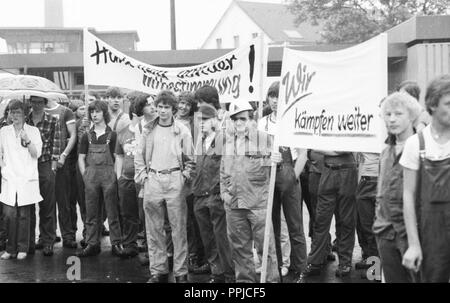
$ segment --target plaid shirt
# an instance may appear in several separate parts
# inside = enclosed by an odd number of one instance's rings
[[[58,160],[61,153],[61,133],[58,118],[52,116],[45,112],[41,121],[34,125],[32,117],[32,113],[30,113],[28,120],[29,125],[37,127],[40,131],[41,137],[43,143],[42,148],[42,153],[38,161],[40,163],[46,162],[50,160]]]

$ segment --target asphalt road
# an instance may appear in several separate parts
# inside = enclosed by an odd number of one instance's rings
[[[109,237],[102,238],[102,250],[101,254],[95,257],[85,258],[80,260],[80,264],[79,271],[74,271],[74,266],[77,266],[70,257],[75,255],[76,250],[70,249],[62,248],[62,243],[55,244],[54,251],[54,256],[50,257],[43,256],[42,251],[36,251],[36,255],[30,255],[24,260],[0,260],[0,283],[13,282],[39,282],[62,283],[74,282],[89,283],[143,283],[147,281],[149,277],[149,272],[148,267],[140,264],[139,259],[143,254],[138,257],[124,260],[111,255]],[[308,282],[315,283],[376,283],[365,279],[365,271],[359,270],[353,270],[350,276],[342,279],[335,276],[335,271],[339,262],[335,261],[329,263],[326,267],[321,276],[315,277],[308,280]],[[209,275],[189,275],[190,281],[196,283],[208,282]],[[361,249],[356,242],[353,257],[353,264],[360,260],[361,256]],[[304,207],[304,220],[305,232],[307,235],[308,217],[306,207]],[[285,283],[292,282],[293,277],[290,273],[284,280]],[[81,219],[79,225],[78,240],[81,240]],[[334,237],[334,223],[333,221],[331,233]],[[308,247],[308,252],[310,247],[310,239],[307,237]],[[173,277],[170,277],[170,281],[173,282]],[[75,274],[80,273],[79,277]],[[72,280],[75,278],[80,280]]]

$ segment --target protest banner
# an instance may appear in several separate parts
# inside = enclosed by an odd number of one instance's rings
[[[127,56],[93,35],[84,29],[84,73],[85,85],[105,85],[116,86],[144,92],[155,95],[162,90],[171,90],[176,93],[183,91],[194,91],[204,85],[214,86],[219,92],[220,102],[232,102],[236,100],[255,101],[260,101],[262,97],[262,74],[267,63],[267,53],[263,48],[263,40],[257,37],[249,44],[236,49],[217,59],[198,65],[179,68],[164,68],[144,63]]]
[[[379,112],[380,101],[387,95],[387,37],[385,33],[358,45],[342,50],[331,52],[312,52],[284,49],[278,107],[277,133],[275,139],[277,145],[324,150],[362,152],[381,152],[382,143],[386,136],[385,127]]]
[[[277,112],[277,121],[274,144],[274,152],[278,152],[279,146],[284,146],[337,151],[368,152],[380,153],[386,133],[380,114],[380,102],[387,94],[387,34],[382,34],[363,43],[343,50],[332,52],[313,52],[297,51],[284,48]],[[266,216],[261,275],[260,282],[266,283],[268,249],[272,227],[272,211],[276,172],[276,164],[272,163],[271,169]]]

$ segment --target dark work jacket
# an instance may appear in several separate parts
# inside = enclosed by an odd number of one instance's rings
[[[385,237],[394,230],[400,237],[406,237],[406,231],[403,214],[403,168],[399,163],[402,153],[398,155],[395,154],[395,138],[389,137],[386,142],[388,145],[382,152],[380,156],[380,174],[378,186],[378,191],[376,199],[376,213],[373,228],[374,233]]]
[[[221,156],[217,151],[216,153],[215,143],[217,136],[214,138],[206,154],[201,153],[197,155],[195,160],[196,164],[196,167],[192,183],[192,189],[194,196],[200,197],[215,194],[220,194],[220,172]]]

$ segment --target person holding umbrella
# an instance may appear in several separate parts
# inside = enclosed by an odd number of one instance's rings
[[[4,208],[7,234],[7,242],[6,251],[1,257],[1,259],[10,259],[14,257],[18,259],[25,259],[29,250],[30,227],[31,219],[34,214],[32,205],[42,201],[39,186],[38,159],[41,155],[42,149],[42,142],[40,133],[38,128],[25,124],[25,118],[27,115],[27,106],[19,100],[12,100],[9,105],[9,108],[13,124],[3,127],[0,131],[0,164],[2,171],[2,184],[0,198]]]

